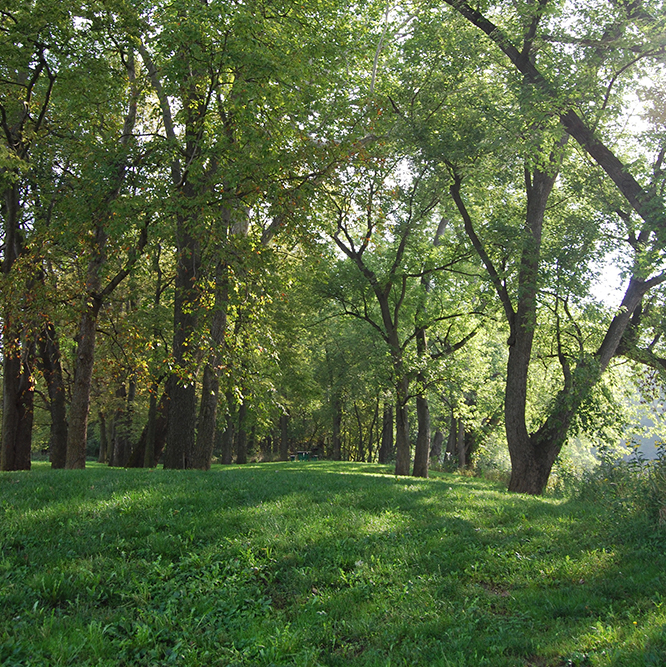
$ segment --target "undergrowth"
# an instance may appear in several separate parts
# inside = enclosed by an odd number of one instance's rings
[[[666,522],[666,448],[662,445],[657,448],[658,456],[654,459],[648,459],[641,452],[639,448],[635,447],[631,456],[626,460],[603,456],[599,467],[585,477],[579,485],[579,496],[583,499],[593,499],[606,505],[616,513],[620,513],[628,519],[645,520],[656,526],[663,526]]]

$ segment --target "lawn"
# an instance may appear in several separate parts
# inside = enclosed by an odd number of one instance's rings
[[[31,472],[0,474],[0,665],[148,665],[451,666],[666,665],[666,531],[644,520],[614,514],[602,504],[562,498],[537,498],[509,495],[493,481],[440,473],[430,479],[396,478],[385,465],[315,462],[216,467],[211,472],[109,469],[94,464],[84,471],[51,471],[46,464],[35,464]]]

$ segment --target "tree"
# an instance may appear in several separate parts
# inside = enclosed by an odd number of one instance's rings
[[[28,251],[27,239],[31,225],[30,200],[33,192],[29,178],[32,146],[44,135],[57,73],[57,59],[70,28],[69,18],[56,3],[45,2],[33,7],[24,7],[19,3],[10,3],[0,14],[0,114],[3,142],[0,148],[0,189],[2,193],[1,211],[4,253],[2,267],[3,289],[3,418],[0,466],[2,470],[29,469],[33,407],[34,402],[32,368],[34,362],[36,332],[29,325],[31,317],[26,299],[35,280],[34,273],[21,263]],[[46,13],[54,19],[46,25],[38,18]]]
[[[425,330],[435,322],[455,317],[452,312],[427,312],[422,299],[427,295],[425,278],[434,272],[454,265],[461,259],[454,246],[439,268],[431,264],[424,268],[420,255],[425,249],[423,241],[433,223],[434,211],[438,204],[437,181],[429,178],[425,169],[412,177],[407,185],[400,184],[399,172],[415,166],[406,160],[361,154],[359,163],[339,180],[338,187],[329,191],[331,208],[329,215],[334,216],[330,234],[337,247],[354,263],[356,284],[337,287],[331,294],[341,305],[344,313],[366,322],[380,335],[388,347],[392,364],[396,407],[396,474],[409,475],[410,447],[407,403],[410,397],[410,384],[416,374],[407,357],[407,349],[416,339],[420,358],[425,354]],[[430,446],[427,403],[421,390],[419,394],[418,411],[421,436],[418,441],[414,475],[427,476],[427,465]],[[444,225],[433,237],[440,238]],[[413,327],[402,322],[411,319],[414,323]],[[421,382],[424,376],[417,372]]]
[[[551,68],[547,79],[538,67],[556,56],[549,41],[546,13],[551,17],[561,10],[553,4],[526,5],[505,30],[463,2],[452,1],[447,3],[464,19],[484,32],[518,71],[517,77],[510,71],[495,80],[502,83],[501,100],[506,108],[506,93],[515,95],[514,109],[523,124],[517,136],[525,139],[513,149],[523,154],[526,206],[523,231],[517,248],[520,259],[518,266],[497,263],[497,254],[480,238],[462,190],[463,182],[472,180],[481,173],[477,166],[470,168],[480,151],[471,150],[463,173],[452,154],[440,154],[439,159],[448,162],[451,178],[450,194],[465,225],[465,230],[484,267],[503,308],[509,329],[509,355],[505,401],[505,424],[512,465],[511,491],[541,493],[548,479],[551,467],[565,440],[575,414],[587,398],[615,353],[631,316],[646,293],[666,279],[653,260],[662,242],[664,218],[663,206],[655,191],[640,186],[636,179],[577,112],[565,80],[578,82],[577,93],[587,104],[594,100],[602,111],[596,123],[610,113],[608,101],[615,80],[636,61],[636,49],[641,57],[659,55],[652,39],[647,45],[634,42],[622,63],[612,62],[619,52],[600,48],[606,38],[613,41],[648,18],[637,6],[616,6],[601,41],[591,38],[577,41],[581,50],[592,44],[592,54],[584,54],[584,66],[577,71],[563,53],[561,62],[570,63],[573,69]],[[573,359],[566,354],[561,344],[557,347],[563,381],[540,425],[530,431],[525,415],[529,372],[539,305],[544,289],[541,257],[545,216],[550,194],[556,184],[559,167],[565,153],[564,130],[600,165],[643,222],[637,226],[628,213],[620,210],[619,221],[633,254],[631,277],[621,306],[608,325],[594,351],[581,349]],[[469,138],[475,133],[491,146],[492,137],[478,121],[485,114],[506,123],[500,105],[485,107],[475,104],[476,128],[468,126],[462,132]],[[607,64],[613,74],[604,82],[601,61],[610,53]],[[597,202],[606,217],[610,214],[607,202]],[[516,47],[508,30],[514,30],[521,47]],[[512,272],[516,285],[511,291],[507,281]],[[566,300],[557,295],[560,315]],[[497,72],[494,65],[487,64],[488,71]],[[434,143],[431,138],[426,141],[429,151]],[[510,121],[502,129],[516,125]],[[561,341],[560,330],[556,330],[555,335]]]

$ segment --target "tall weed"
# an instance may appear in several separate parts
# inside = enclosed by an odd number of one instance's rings
[[[612,507],[612,509],[625,515],[641,515],[653,524],[662,526],[666,524],[666,445],[662,444],[657,447],[658,455],[656,459],[647,459],[636,445],[628,460],[619,460],[602,452],[600,465],[593,471],[587,474],[582,481],[579,492],[580,499],[595,500]]]

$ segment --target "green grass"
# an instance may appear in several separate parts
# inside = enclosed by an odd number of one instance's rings
[[[386,466],[319,462],[218,467],[208,473],[185,471],[112,470],[94,465],[84,471],[51,471],[46,464],[36,464],[31,472],[0,474],[0,665],[250,665],[349,666],[426,665],[447,666],[666,665],[666,534],[648,522],[615,515],[594,502],[511,496],[493,482],[442,473],[429,480],[393,477]]]

